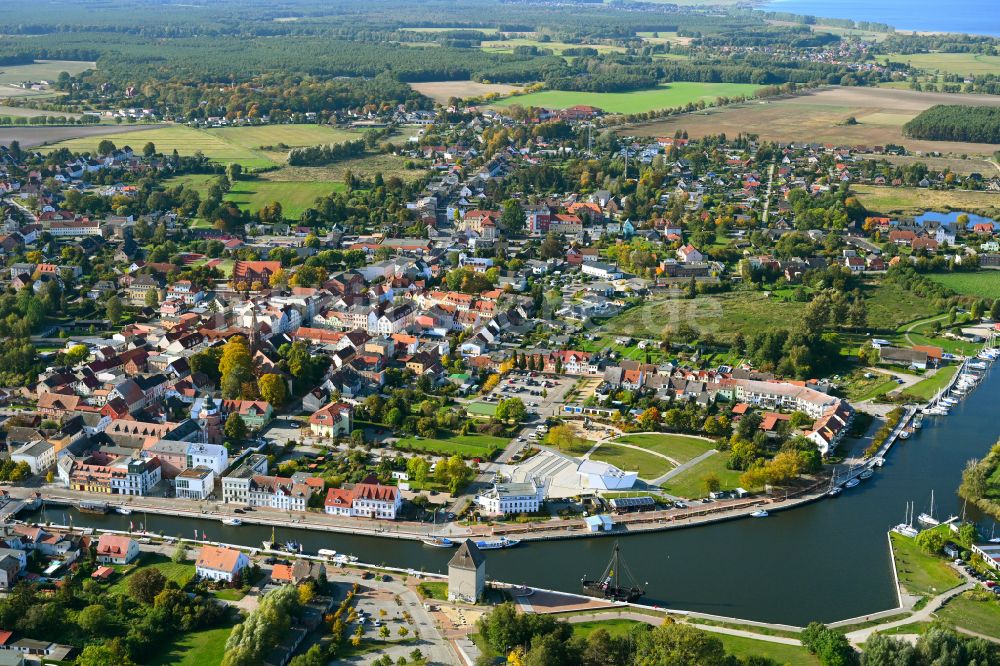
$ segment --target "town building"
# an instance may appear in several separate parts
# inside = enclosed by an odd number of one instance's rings
[[[538,485],[533,481],[514,483],[494,484],[492,489],[481,495],[477,496],[476,503],[486,512],[497,515],[505,515],[517,513],[534,513],[539,511],[544,498],[544,487]]]
[[[239,573],[251,565],[247,555],[241,551],[225,547],[205,546],[201,550],[196,561],[196,575],[201,579],[217,581],[233,582]]]
[[[130,563],[138,557],[140,553],[138,543],[129,537],[120,535],[108,534],[102,534],[99,539],[96,549],[96,559],[98,563],[125,565]]]
[[[455,554],[448,563],[448,600],[469,603],[475,603],[482,599],[485,591],[486,570],[485,563],[485,558],[474,542],[470,539],[466,539],[459,547]]]

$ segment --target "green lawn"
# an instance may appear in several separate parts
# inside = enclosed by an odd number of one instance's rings
[[[723,491],[739,487],[739,477],[741,472],[727,468],[728,455],[720,451],[668,480],[660,486],[666,493],[676,496],[688,498],[700,498],[707,495],[702,481],[709,473],[715,473],[719,478]]]
[[[722,642],[728,654],[740,657],[758,656],[770,658],[781,664],[787,664],[793,666],[818,666],[820,662],[815,656],[810,654],[804,647],[789,645],[724,634],[715,633],[710,634]]]
[[[988,600],[976,600],[973,594],[966,592],[948,602],[936,615],[947,623],[995,638],[1000,639],[1000,603],[994,599]]]
[[[625,471],[637,471],[641,479],[653,479],[672,469],[671,463],[663,458],[637,450],[606,443],[600,446],[595,452],[591,454],[591,459],[602,461],[612,464]]]
[[[992,271],[988,270],[971,273],[949,273],[929,274],[928,277],[960,294],[992,299],[1000,298],[1000,271]]]
[[[647,624],[639,621],[625,619],[615,619],[611,620],[597,620],[574,623],[571,624],[574,636],[577,636],[585,638],[598,629],[605,629],[612,637],[618,637],[626,635],[637,626]]]
[[[757,87],[751,84],[675,82],[668,84],[663,84],[651,89],[612,93],[602,93],[548,90],[507,98],[495,104],[502,107],[514,104],[560,109],[578,105],[591,105],[610,113],[639,113],[652,110],[678,107],[697,101],[713,102],[721,96],[731,97],[753,94]]]
[[[240,208],[254,212],[276,201],[282,205],[283,216],[289,220],[297,220],[302,212],[315,204],[316,199],[345,189],[344,183],[326,180],[281,180],[286,174],[286,170],[279,170],[254,177],[244,177],[232,184],[230,191],[225,195],[224,200],[238,204]],[[182,184],[203,194],[207,191],[209,184],[218,177],[210,174],[192,174],[169,179],[166,183],[168,187]]]
[[[915,540],[895,533],[890,533],[890,537],[898,576],[900,583],[909,593],[920,596],[935,596],[962,583],[959,575],[941,558],[926,554],[916,545]]]
[[[932,376],[927,378],[908,388],[903,392],[909,396],[913,396],[920,399],[927,400],[933,397],[950,381],[957,371],[959,366],[953,365],[941,368]]]
[[[683,463],[695,458],[714,447],[714,443],[690,436],[674,434],[644,434],[642,435],[630,435],[618,438],[614,441],[642,447],[670,457],[679,463]]]
[[[231,601],[233,602],[238,601],[245,597],[247,592],[242,589],[224,588],[213,592],[213,596],[218,599],[226,601]]]
[[[769,297],[766,293],[743,290],[688,299],[659,297],[650,298],[644,303],[606,321],[598,331],[634,337],[660,339],[666,333],[675,333],[681,322],[691,325],[700,336],[711,333],[716,339],[730,341],[738,331],[747,336],[760,332],[773,330],[776,322],[787,322],[790,326],[799,319],[805,308],[805,303]]]
[[[138,559],[136,564],[130,566],[122,577],[109,587],[108,592],[127,595],[128,591],[127,582],[129,577],[137,571],[144,568],[154,568],[160,571],[168,580],[176,582],[182,588],[193,578],[195,571],[194,563],[175,563],[163,555],[145,553]]]
[[[795,666],[818,666],[818,660],[802,647],[712,632],[697,626],[712,638],[720,639],[728,654],[739,657],[760,656],[772,659],[779,663]],[[646,623],[625,619],[587,621],[571,624],[574,636],[586,637],[598,629],[605,629],[612,637],[625,636],[636,627]]]
[[[239,146],[252,151],[261,151],[276,162],[285,162],[288,150],[292,148],[337,143],[362,137],[361,131],[338,128],[327,125],[309,124],[289,124],[287,125],[267,125],[247,127],[212,128],[205,131],[229,144]],[[288,146],[280,149],[279,144]]]
[[[456,435],[446,438],[426,438],[406,437],[399,440],[400,448],[448,456],[457,454],[466,458],[479,457],[485,458],[490,456],[493,451],[501,449],[509,443],[508,439],[483,435]]]
[[[149,666],[202,666],[220,664],[225,651],[225,644],[232,630],[232,625],[185,634],[165,648],[161,649],[155,657],[149,662]]]
[[[423,598],[429,598],[441,600],[447,600],[448,596],[448,582],[423,582],[417,585],[417,590]]]
[[[476,401],[465,404],[466,412],[471,415],[490,416],[495,415],[496,409],[496,403],[489,403]]]

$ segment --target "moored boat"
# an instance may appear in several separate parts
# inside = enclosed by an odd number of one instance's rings
[[[858,479],[866,480],[872,477],[874,473],[872,469],[867,469],[858,474]]]
[[[79,504],[79,511],[84,513],[105,514],[109,513],[110,507],[106,502],[88,501],[81,501]]]
[[[242,520],[235,517],[225,518],[222,521],[223,524],[229,526],[238,526],[242,525]]]
[[[859,485],[860,481],[856,478],[852,478],[844,484],[844,488],[853,488]]]
[[[132,509],[128,507],[122,506],[118,506],[115,510],[118,514],[125,515],[129,515],[132,513]]]
[[[750,516],[754,518],[763,518],[769,516],[769,512],[763,509],[761,509],[751,513]]]
[[[500,549],[514,547],[520,544],[520,540],[513,539],[509,539],[506,537],[501,537],[500,539],[490,540],[482,540],[475,542],[477,547],[481,550],[485,550]]]
[[[457,543],[444,537],[429,537],[422,540],[423,544],[428,546],[440,548],[450,548],[455,546]]]
[[[636,584],[625,562],[620,559],[620,547],[616,541],[611,560],[600,579],[592,580],[585,577],[580,581],[585,595],[616,601],[634,602],[643,596],[645,590]],[[628,585],[622,585],[621,577],[623,572],[628,580]]]
[[[905,440],[909,438],[910,437],[910,433],[909,431],[904,429],[900,431],[898,435],[900,439]]]

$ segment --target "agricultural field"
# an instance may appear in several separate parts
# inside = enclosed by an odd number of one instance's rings
[[[679,107],[699,100],[711,102],[722,96],[752,95],[758,86],[750,84],[676,82],[661,85],[651,89],[612,93],[600,93],[547,90],[506,99],[496,103],[497,106],[508,106],[512,104],[560,109],[578,105],[588,105],[597,107],[609,113],[639,113],[652,110]]]
[[[0,105],[0,117],[6,116],[9,117],[26,117],[28,118],[40,116],[63,116],[69,118],[78,118],[83,115],[79,113],[56,111],[50,111],[31,108],[12,106]]]
[[[988,160],[971,158],[964,159],[957,157],[950,158],[908,155],[884,155],[879,157],[895,165],[904,166],[919,162],[925,164],[929,169],[940,170],[947,169],[957,174],[966,175],[973,173],[978,173],[986,177],[997,173],[997,166]]]
[[[475,97],[481,97],[492,94],[507,95],[520,89],[519,86],[504,84],[488,84],[467,80],[465,81],[446,81],[411,83],[411,88],[441,104],[446,104],[453,97],[464,99]]]
[[[470,27],[466,28],[440,27],[406,27],[398,29],[405,32],[432,33],[448,32],[458,30],[462,30],[477,31],[487,35],[498,35],[500,31],[496,28]]]
[[[946,74],[971,75],[994,74],[1000,73],[1000,56],[971,53],[920,53],[918,54],[901,54],[888,56],[887,60],[892,62],[908,64],[919,69]]]
[[[18,88],[13,85],[25,81],[39,82],[43,80],[53,82],[57,79],[59,74],[64,71],[74,75],[90,69],[96,68],[96,63],[92,61],[39,60],[29,65],[13,65],[0,67],[0,98],[29,97],[37,98],[51,97],[61,93]]]
[[[681,37],[675,32],[670,32],[662,31],[660,32],[637,32],[636,36],[641,38],[645,42],[652,44],[657,44],[668,43],[682,45],[689,45],[693,38],[689,37]]]
[[[1000,271],[987,270],[970,273],[950,273],[932,274],[928,277],[960,294],[996,300],[1000,297]]]
[[[287,124],[244,127],[212,128],[203,130],[227,143],[253,151],[260,151],[275,162],[282,163],[286,160],[288,149],[292,148],[344,142],[362,137],[362,133],[356,130],[342,129],[327,125],[309,124]],[[264,147],[276,147],[279,143],[288,147],[284,149],[265,149]]]
[[[723,490],[730,490],[740,486],[739,479],[741,472],[727,468],[728,454],[720,452],[712,455],[662,483],[661,487],[663,491],[671,495],[687,498],[699,498],[708,495],[704,485],[704,478],[710,474],[716,474]]]
[[[112,141],[119,147],[127,145],[139,151],[146,142],[153,142],[158,151],[168,154],[175,150],[181,155],[192,155],[199,151],[214,161],[225,164],[238,163],[248,169],[272,166],[276,163],[261,152],[233,142],[227,141],[207,131],[179,125],[173,126],[162,126],[143,132],[140,137],[128,133],[104,135],[99,140],[92,137],[72,139],[51,146],[48,150],[65,147],[75,151],[95,151],[100,140],[107,139]]]
[[[962,210],[972,212],[980,212],[987,216],[1000,216],[1000,196],[994,192],[962,190],[932,190],[927,188],[862,185],[853,185],[852,188],[859,200],[868,210],[883,213],[919,214],[928,211]]]
[[[73,140],[86,143],[88,150],[94,150],[101,139],[93,137],[101,137],[109,135],[120,136],[130,133],[155,130],[163,125],[91,125],[69,126],[0,126],[0,144],[7,145],[12,141],[17,140],[23,148],[43,146]],[[137,142],[136,138],[130,138],[128,142]]]
[[[282,180],[284,169],[273,172],[267,172],[255,177],[245,177],[235,182],[223,199],[238,204],[240,208],[254,212],[275,201],[281,203],[283,215],[287,219],[297,219],[304,210],[313,206],[317,198],[345,189],[344,183],[324,180]],[[198,174],[178,177],[168,180],[168,185],[182,184],[203,193],[216,176],[208,174]]]
[[[828,87],[798,95],[706,110],[624,128],[618,133],[626,135],[653,136],[672,136],[677,130],[685,130],[693,137],[723,133],[731,137],[743,133],[755,134],[766,140],[819,142],[849,145],[872,145],[901,144],[912,150],[941,152],[947,154],[974,154],[990,156],[995,149],[993,145],[906,139],[902,133],[902,126],[925,109],[940,104],[1000,105],[1000,96],[953,94],[882,88]],[[856,125],[844,124],[850,116],[858,120]]]
[[[701,337],[709,333],[720,340],[731,340],[738,331],[748,335],[772,329],[775,321],[794,322],[804,310],[805,303],[780,300],[768,297],[765,293],[739,291],[699,297],[692,299],[651,298],[641,305],[610,319],[601,327],[600,331],[620,335],[644,338],[661,339],[665,333],[675,333],[681,323],[690,324]]]
[[[644,434],[640,435],[626,435],[613,441],[638,446],[665,455],[682,464],[700,455],[714,447],[714,443],[700,438],[674,434]]]
[[[602,44],[578,44],[555,41],[547,42],[525,37],[489,41],[482,41],[481,46],[482,50],[487,52],[506,53],[511,53],[516,46],[531,46],[552,51],[555,55],[561,55],[564,50],[586,47],[595,49],[600,53],[606,53],[613,52],[622,53],[626,51],[625,47]]]

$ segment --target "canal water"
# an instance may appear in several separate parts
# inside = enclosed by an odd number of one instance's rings
[[[967,459],[983,456],[1000,434],[996,405],[1000,386],[1000,372],[992,374],[947,417],[927,417],[919,434],[894,446],[885,464],[874,477],[832,499],[777,513],[766,519],[744,519],[709,526],[619,537],[623,557],[635,578],[648,587],[644,603],[755,620],[803,625],[813,620],[829,622],[897,606],[886,531],[903,520],[906,501],[916,502],[916,513],[928,510],[931,490],[935,490],[936,513],[939,519],[963,510],[955,492]],[[531,542],[514,549],[486,552],[489,578],[579,593],[581,577],[601,575],[611,555],[613,537]],[[356,555],[364,562],[444,573],[452,551],[427,547],[417,542],[279,528],[276,540],[298,539],[309,553],[322,547]],[[137,514],[97,516],[51,506],[46,517],[55,523],[72,514],[74,525],[126,530],[148,519],[150,531],[185,537],[194,537],[194,528],[212,540],[259,547],[272,531],[262,526],[227,527],[218,522]],[[989,532],[993,522],[987,518],[979,523]]]

